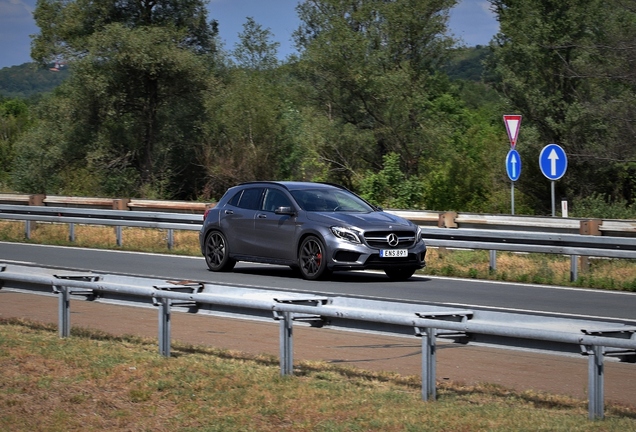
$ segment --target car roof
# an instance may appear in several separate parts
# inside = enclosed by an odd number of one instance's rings
[[[327,189],[331,188],[344,189],[346,188],[336,184],[315,182],[289,181],[254,181],[252,182],[248,182],[242,183],[238,186],[249,185],[264,185],[272,184],[279,185],[289,190],[301,190],[321,188]]]

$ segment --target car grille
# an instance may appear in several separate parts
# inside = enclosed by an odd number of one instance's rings
[[[365,232],[365,240],[370,247],[381,249],[391,249],[393,248],[398,249],[411,248],[415,243],[415,233],[411,231],[372,231],[368,232]],[[398,245],[389,245],[389,236],[392,234],[396,235],[398,240]]]

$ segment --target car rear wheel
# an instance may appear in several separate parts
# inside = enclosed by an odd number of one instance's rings
[[[303,278],[309,280],[316,280],[327,276],[331,273],[327,269],[327,262],[325,254],[325,248],[320,239],[314,236],[309,236],[303,240],[299,249],[298,262],[298,267]]]
[[[407,280],[415,273],[416,269],[414,268],[389,268],[384,270],[386,274],[391,280],[398,281],[403,281]]]
[[[231,271],[237,262],[229,256],[229,249],[227,240],[221,232],[213,231],[207,236],[205,244],[205,258],[208,268],[213,271]]]

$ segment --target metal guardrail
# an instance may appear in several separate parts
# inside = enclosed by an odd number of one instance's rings
[[[461,309],[437,306],[331,296],[323,296],[227,286],[187,281],[172,281],[88,273],[60,273],[56,270],[14,265],[0,265],[0,282],[15,289],[45,291],[51,290],[58,295],[59,315],[58,321],[60,338],[70,337],[70,310],[72,298],[94,300],[106,299],[156,305],[159,312],[158,338],[160,354],[170,357],[171,321],[170,316],[172,307],[195,313],[233,312],[243,316],[258,313],[280,321],[280,369],[282,375],[293,375],[293,323],[300,322],[316,327],[328,326],[333,329],[349,329],[421,337],[422,361],[422,400],[436,399],[436,338],[447,338],[464,344],[477,342],[520,347],[530,346],[543,350],[574,352],[589,356],[588,369],[589,419],[604,418],[604,355],[616,355],[624,359],[636,357],[636,322],[605,322],[561,317],[553,315],[538,316],[473,309]]]
[[[389,210],[389,212],[406,218],[420,225],[428,247],[441,247],[490,250],[490,270],[496,270],[496,251],[532,252],[571,255],[570,280],[578,279],[579,256],[636,259],[636,221],[616,221],[484,215],[458,214],[451,212],[441,213]],[[174,230],[200,230],[203,216],[181,213],[115,210],[63,207],[13,205],[0,205],[0,219],[11,220],[25,220],[25,238],[31,237],[32,222],[38,221],[69,224],[69,240],[75,242],[75,224],[86,224],[112,226],[116,227],[116,242],[119,247],[123,244],[121,226],[163,229],[167,230],[167,246],[171,250],[174,244]]]
[[[475,228],[551,232],[592,235],[636,236],[636,220],[610,220],[566,218],[480,214],[411,210],[386,210],[402,216],[424,226],[434,226],[450,228]],[[214,203],[136,199],[124,198],[119,199],[82,197],[17,194],[0,194],[0,205],[12,205],[42,207],[60,207],[109,210],[169,212],[177,212],[195,214],[203,214],[207,208],[214,206]]]
[[[108,210],[111,209],[116,210],[176,212],[202,214],[209,206],[214,205],[201,202],[152,200],[144,199],[84,197],[62,196],[48,196],[41,194],[30,195],[28,194],[0,194],[0,204],[12,205],[33,206],[67,207]]]
[[[9,220],[25,220],[25,235],[26,239],[31,239],[32,222],[64,223],[69,225],[69,238],[71,242],[75,241],[75,224],[113,226],[116,230],[116,242],[118,246],[123,246],[121,227],[155,228],[168,230],[168,248],[173,249],[173,230],[200,230],[202,223],[202,216],[198,215],[175,213],[165,213],[141,211],[134,212],[119,210],[108,210],[77,208],[9,205],[0,205],[0,219]]]

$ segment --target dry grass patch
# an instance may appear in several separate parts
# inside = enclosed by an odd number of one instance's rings
[[[0,240],[18,242],[29,242],[39,244],[46,244],[107,249],[115,249],[161,253],[169,253],[200,256],[200,250],[198,240],[198,231],[173,231],[173,237],[174,247],[168,250],[168,230],[122,227],[122,247],[117,246],[116,227],[75,224],[75,242],[70,242],[69,237],[70,233],[68,224],[46,223],[37,223],[31,231],[31,236],[30,240],[25,240],[25,224],[21,222],[11,222],[1,221],[0,226]]]
[[[570,282],[570,270],[571,262],[569,256],[550,254],[497,252],[496,271],[489,271],[490,259],[488,251],[463,250],[453,250],[432,248],[427,251],[427,268],[423,271],[426,274],[490,280],[586,287],[591,288],[636,291],[636,260],[590,258],[588,268],[580,264],[579,269],[579,279],[574,282]]]

